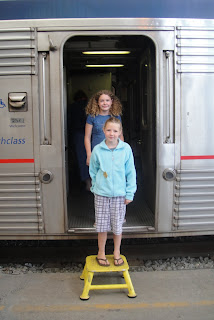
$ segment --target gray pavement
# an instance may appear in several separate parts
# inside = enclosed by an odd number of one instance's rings
[[[140,319],[151,320],[182,320],[214,320],[214,269],[203,269],[199,270],[164,271],[144,272],[130,272],[130,274],[137,296],[134,300],[127,297],[127,290],[95,290],[89,292],[90,299],[82,302],[79,298],[83,290],[84,282],[79,279],[80,274],[76,273],[55,273],[41,274],[37,273],[13,275],[9,275],[0,273],[0,320],[45,320],[49,319],[54,320],[62,319],[83,320],[113,319],[136,320]],[[94,275],[93,284],[109,283],[124,283],[120,274],[115,274]]]

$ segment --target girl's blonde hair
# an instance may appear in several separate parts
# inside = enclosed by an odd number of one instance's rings
[[[120,120],[118,118],[114,117],[109,117],[111,118],[107,119],[103,127],[103,129],[105,129],[108,123],[114,123],[119,125],[120,127],[121,132],[122,130],[122,124]]]
[[[94,117],[98,115],[100,110],[98,105],[99,97],[104,94],[109,96],[112,100],[112,103],[109,113],[114,116],[118,116],[122,114],[122,105],[120,101],[111,91],[107,90],[101,90],[94,94],[89,101],[86,107],[86,112],[87,116],[89,114]]]

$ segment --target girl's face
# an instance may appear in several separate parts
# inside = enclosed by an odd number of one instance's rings
[[[112,105],[112,101],[113,102],[111,98],[109,98],[111,97],[105,94],[103,94],[99,97],[98,101],[98,105],[100,110],[100,114],[104,115],[108,115],[109,113],[109,111]]]
[[[115,123],[111,123],[109,121],[103,130],[105,135],[106,141],[107,144],[116,145],[118,141],[118,139],[122,131],[121,128],[120,124]]]

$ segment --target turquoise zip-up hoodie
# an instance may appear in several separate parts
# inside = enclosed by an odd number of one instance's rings
[[[128,144],[120,140],[117,146],[113,151],[108,148],[104,140],[99,144],[95,146],[92,152],[89,168],[89,172],[92,180],[91,192],[98,195],[109,197],[125,196],[125,198],[132,201],[137,188],[136,183],[136,172],[134,162],[133,154],[131,148]]]

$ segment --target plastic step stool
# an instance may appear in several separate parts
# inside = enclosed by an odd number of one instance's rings
[[[88,300],[89,298],[89,292],[90,290],[111,289],[121,289],[125,288],[128,289],[128,297],[133,298],[137,296],[134,290],[134,289],[128,270],[129,270],[129,266],[125,256],[121,255],[122,260],[123,258],[124,264],[121,266],[115,266],[114,263],[114,256],[112,255],[107,255],[106,257],[108,260],[110,264],[111,265],[107,267],[103,266],[105,267],[99,265],[96,259],[97,255],[91,255],[86,258],[86,262],[84,268],[84,269],[80,277],[81,280],[84,280],[84,288],[81,296],[80,297],[81,300]],[[103,273],[106,272],[122,272],[126,284],[122,284],[92,285],[92,281],[93,279],[94,273]]]

